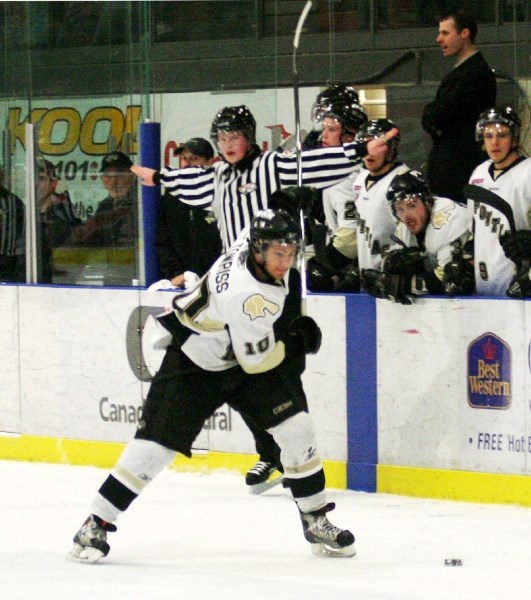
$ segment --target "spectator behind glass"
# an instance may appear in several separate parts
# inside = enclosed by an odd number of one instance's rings
[[[387,198],[391,209],[398,222],[394,236],[395,244],[384,257],[380,270],[366,270],[362,272],[363,287],[373,296],[411,305],[410,295],[434,294],[465,295],[472,294],[474,287],[473,269],[468,252],[469,233],[467,211],[464,206],[449,199],[431,195],[425,176],[417,171],[408,171],[395,176],[387,190]],[[446,275],[450,270],[455,276],[453,285],[446,285]]]
[[[98,247],[103,250],[88,259],[97,262],[96,271],[104,266],[104,283],[112,285],[132,285],[132,280],[138,278],[136,266],[136,249],[138,237],[138,205],[136,179],[130,171],[132,163],[128,156],[118,150],[106,155],[102,160],[100,172],[103,185],[108,194],[98,205],[94,216],[76,230],[73,237],[74,242],[93,248]]]
[[[25,278],[25,250],[24,227],[24,205],[21,199],[4,187],[4,174],[0,168],[0,281],[7,282],[23,282]]]
[[[444,57],[453,57],[456,61],[453,69],[442,81],[432,102],[426,105],[422,117],[422,127],[432,137],[433,145],[428,157],[427,174],[432,193],[464,202],[463,190],[473,170],[485,157],[475,139],[475,125],[480,113],[496,103],[496,82],[494,74],[475,45],[477,25],[473,18],[463,11],[457,11],[442,18],[439,23],[439,34],[436,40],[441,47]]]
[[[221,253],[221,240],[215,217],[210,208],[188,205],[177,200],[167,192],[161,199],[156,244],[156,249],[163,278],[170,280],[173,286],[184,287],[184,273],[189,270],[201,277]],[[214,151],[212,145],[204,138],[191,138],[175,152],[179,155],[181,168],[194,167],[210,167],[214,160]]]
[[[137,199],[135,178],[129,170],[132,165],[131,160],[123,152],[116,151],[105,156],[102,161],[100,172],[103,185],[108,194],[98,205],[94,216],[85,223],[77,238],[90,244],[121,246],[133,245],[137,238]]]
[[[70,238],[73,228],[82,224],[82,220],[77,217],[68,192],[57,193],[58,180],[55,174],[55,167],[50,161],[46,160],[39,163],[38,174],[38,192],[40,204],[41,228],[42,268],[41,283],[52,283],[54,274],[64,274],[53,267],[53,249],[62,246]]]
[[[71,236],[71,228],[82,224],[81,219],[77,216],[69,195],[67,190],[57,194],[57,187],[59,182],[55,174],[55,167],[50,161],[46,160],[39,166],[38,185],[38,190],[40,202],[40,212],[48,227],[50,236],[51,245],[54,247],[60,246]]]

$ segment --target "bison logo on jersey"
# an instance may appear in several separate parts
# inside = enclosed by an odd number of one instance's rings
[[[275,316],[280,310],[280,306],[272,302],[267,300],[261,294],[256,294],[249,297],[243,304],[244,314],[249,315],[252,321],[258,318],[265,317],[266,311]]]
[[[446,209],[437,212],[432,215],[431,220],[432,224],[435,229],[441,229],[443,225],[447,224],[452,209]]]

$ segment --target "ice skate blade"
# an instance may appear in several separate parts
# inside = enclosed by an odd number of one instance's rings
[[[325,557],[340,558],[347,558],[355,556],[356,552],[354,544],[341,548],[334,548],[327,545],[323,543],[311,543],[311,549],[313,554],[317,556]]]
[[[74,544],[73,548],[67,556],[66,560],[74,562],[79,562],[92,564],[96,563],[102,559],[105,555],[99,550],[95,548],[91,547],[85,547],[85,548],[78,544]]]
[[[271,489],[282,483],[283,479],[283,475],[280,475],[274,479],[270,479],[264,482],[254,485],[248,486],[250,493],[254,495],[259,495],[266,491]]]

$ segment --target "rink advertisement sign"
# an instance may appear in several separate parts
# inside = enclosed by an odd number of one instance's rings
[[[481,298],[450,300],[446,298],[418,298],[413,307],[377,300],[378,398],[378,459],[381,464],[493,473],[528,474],[527,456],[531,449],[530,425],[531,421],[531,373],[528,362],[529,326],[531,322],[531,302]],[[404,368],[404,358],[411,367]]]
[[[79,217],[85,220],[93,215],[99,201],[106,196],[100,177],[101,158],[110,151],[117,149],[130,154],[133,162],[137,162],[139,149],[138,129],[143,117],[141,96],[130,95],[63,100],[53,99],[40,99],[30,104],[26,100],[6,107],[0,106],[0,119],[8,137],[12,168],[8,178],[9,187],[21,198],[25,198],[25,125],[30,123],[38,126],[37,148],[40,155],[54,164],[59,182],[58,192],[69,191]],[[212,120],[220,107],[248,104],[257,122],[257,142],[263,150],[274,149],[281,144],[287,149],[295,149],[293,106],[290,89],[272,89],[219,93],[205,92],[153,95],[153,104],[159,107],[155,119],[161,121],[161,164],[177,167],[180,161],[174,151],[190,137],[199,135],[208,139]],[[320,87],[305,87],[300,89],[302,106],[309,107],[301,113],[301,138],[312,126],[309,110]]]
[[[474,408],[493,409],[508,409],[511,404],[511,351],[507,343],[492,333],[488,332],[472,341],[468,348],[468,371],[467,375],[468,401],[469,405]]]

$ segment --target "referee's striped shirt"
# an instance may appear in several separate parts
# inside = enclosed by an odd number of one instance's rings
[[[217,220],[224,248],[229,249],[244,228],[250,227],[253,216],[260,210],[267,208],[268,197],[278,189],[297,185],[297,155],[273,151],[258,154],[245,170],[221,161],[208,168],[161,169],[160,180],[169,193],[187,204],[204,207],[211,206]],[[302,185],[318,188],[325,188],[335,184],[347,177],[366,153],[365,143],[356,142],[337,147],[312,149],[302,152]]]
[[[23,253],[24,241],[24,204],[16,195],[4,188],[0,188],[0,255],[13,257],[19,254]]]

